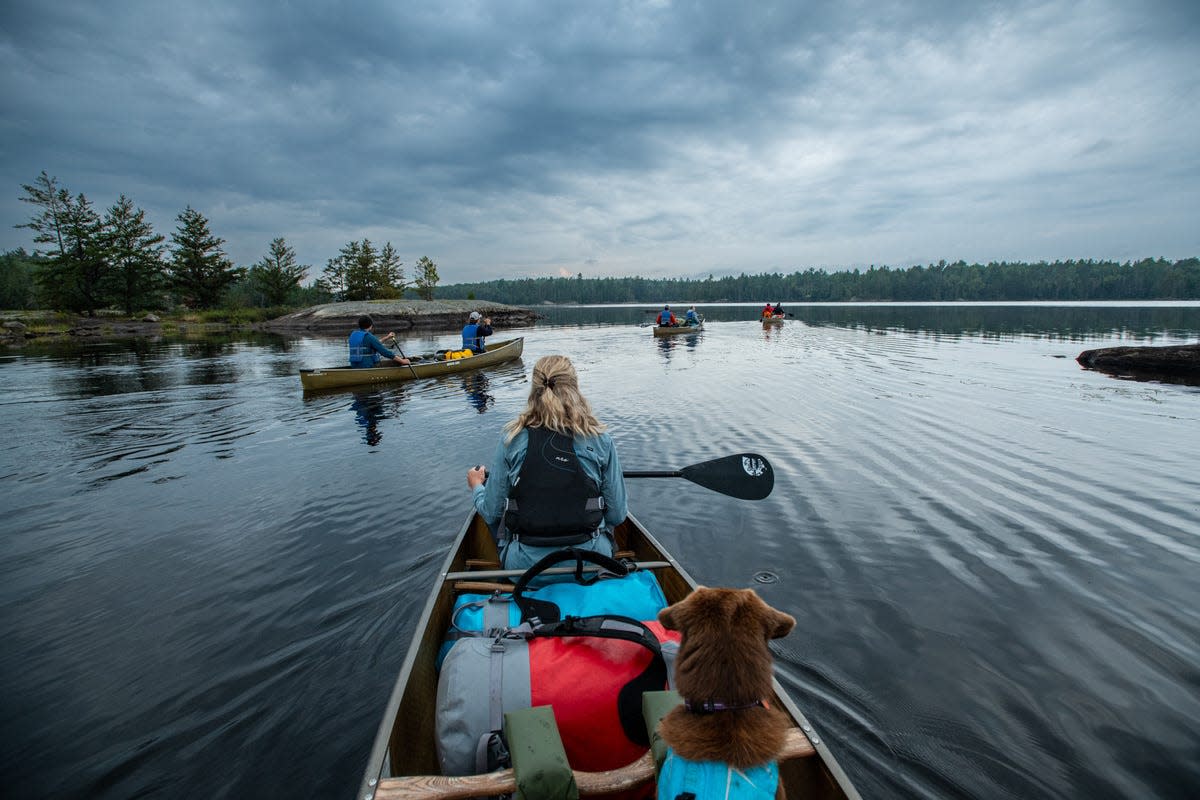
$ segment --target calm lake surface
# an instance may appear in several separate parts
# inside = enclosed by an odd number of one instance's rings
[[[701,335],[655,340],[645,326],[651,307],[554,309],[525,335],[525,359],[483,373],[306,397],[296,370],[343,362],[344,340],[250,335],[184,341],[148,340],[28,348],[0,355],[0,614],[3,622],[0,781],[5,797],[353,797],[384,706],[435,573],[469,509],[465,469],[489,458],[503,424],[524,407],[531,365],[542,355],[566,352],[578,366],[582,388],[614,435],[625,469],[673,468],[748,449],[768,455],[778,477],[772,497],[756,503],[733,500],[678,480],[629,481],[631,509],[703,584],[756,587],[768,602],[798,617],[798,628],[775,650],[785,683],[866,798],[1196,798],[1200,783],[1200,387],[1126,381],[1081,369],[1073,359],[1083,349],[1122,344],[1172,344],[1200,340],[1200,305],[786,306],[794,315],[781,328],[764,330],[753,307],[703,307],[709,323]],[[458,345],[450,335],[400,341],[409,353]]]

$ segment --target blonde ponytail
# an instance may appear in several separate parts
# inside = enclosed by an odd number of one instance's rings
[[[594,415],[589,403],[579,392],[577,374],[570,360],[563,355],[550,355],[539,359],[535,364],[532,375],[532,384],[526,408],[514,419],[505,426],[506,442],[511,442],[518,432],[528,427],[542,427],[560,434],[572,436],[594,436],[604,431],[605,427]]]

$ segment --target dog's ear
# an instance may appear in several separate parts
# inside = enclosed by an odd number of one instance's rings
[[[768,638],[772,639],[781,638],[788,635],[793,629],[796,623],[795,617],[777,610],[768,606],[768,614],[764,619],[764,625]]]
[[[687,622],[690,615],[694,599],[700,595],[706,587],[698,586],[696,591],[688,595],[685,599],[659,611],[656,619],[668,630],[682,631]]]
[[[681,601],[666,608],[661,609],[658,613],[657,618],[664,628],[668,630],[682,631],[683,620],[686,616],[686,608],[684,608],[686,601]]]

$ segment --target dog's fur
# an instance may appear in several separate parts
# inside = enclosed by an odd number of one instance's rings
[[[767,641],[785,636],[794,628],[795,618],[768,606],[752,589],[699,588],[683,600],[659,612],[658,619],[667,628],[683,633],[675,668],[676,687],[685,700],[693,703],[714,702],[739,705],[772,697],[772,658]],[[761,707],[694,714],[681,705],[664,716],[659,729],[664,740],[678,756],[691,761],[717,761],[742,769],[769,763],[781,749],[790,719],[778,709]]]

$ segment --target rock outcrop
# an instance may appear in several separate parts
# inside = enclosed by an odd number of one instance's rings
[[[457,300],[397,300],[330,303],[316,306],[277,318],[257,326],[263,330],[279,332],[308,332],[326,334],[346,334],[355,327],[359,316],[369,314],[375,322],[375,331],[377,335],[390,331],[400,332],[414,330],[437,331],[458,331],[464,326],[471,311],[477,311],[490,318],[495,329],[525,326],[533,323],[540,316],[529,309],[483,301]]]
[[[1200,385],[1200,344],[1184,345],[1137,347],[1126,346],[1094,349],[1082,352],[1076,359],[1082,366],[1109,374],[1143,380],[1156,380],[1194,385]]]

